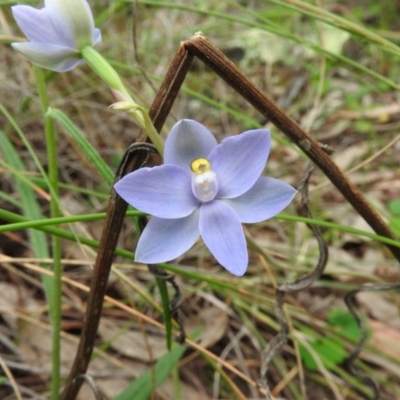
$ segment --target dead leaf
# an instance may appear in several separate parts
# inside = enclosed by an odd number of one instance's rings
[[[400,323],[399,310],[397,305],[393,301],[386,298],[382,293],[370,292],[362,292],[357,294],[357,301],[368,310],[368,313],[377,320],[382,321],[394,328],[400,328]]]
[[[201,333],[197,341],[202,347],[208,348],[212,346],[222,338],[226,330],[228,322],[228,314],[223,310],[211,304],[209,307],[204,308],[195,316],[191,318],[185,325],[188,332],[191,333],[201,328]]]
[[[345,170],[355,165],[356,161],[361,159],[368,149],[368,143],[357,143],[357,146],[351,146],[343,150],[336,152],[332,157],[333,159],[341,170]]]
[[[368,325],[371,330],[371,337],[368,344],[370,344],[388,355],[393,358],[400,359],[400,330],[389,325],[387,323],[375,320],[369,320]]]
[[[25,287],[21,286],[17,287],[7,282],[0,282],[0,308],[8,311],[2,314],[3,318],[12,329],[17,329],[18,317],[16,313],[21,310],[29,314],[37,315],[42,313],[43,311],[38,302],[34,299],[32,295]]]
[[[119,352],[124,356],[147,362],[151,362],[157,360],[167,352],[165,335],[163,331],[153,333],[138,331],[126,326],[122,327],[117,324],[115,320],[103,317],[100,323],[99,330],[99,334],[105,342],[108,342],[113,349]]]

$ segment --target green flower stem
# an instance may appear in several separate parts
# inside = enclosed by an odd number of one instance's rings
[[[136,121],[145,132],[160,154],[161,156],[163,153],[164,143],[154,126],[146,110],[134,101],[116,71],[104,57],[91,46],[85,46],[81,51],[82,57],[93,71],[111,88],[119,92],[124,97],[124,101],[120,101],[120,106],[115,107],[115,108],[127,111]]]
[[[145,120],[145,127],[144,129],[147,135],[150,139],[161,156],[163,156],[164,144],[163,140],[162,139],[153,124],[147,112],[143,111],[143,116]]]
[[[61,239],[58,236],[52,235],[52,244],[53,266],[54,273],[52,298],[47,299],[49,306],[52,331],[52,367],[51,390],[51,400],[57,400],[59,396],[60,382],[60,341],[61,319],[62,287]],[[59,195],[58,178],[58,169],[57,150],[56,135],[52,118],[45,115],[49,106],[49,101],[43,71],[40,67],[34,67],[38,91],[43,113],[45,120],[45,137],[47,150],[48,172],[48,177],[51,188],[51,195],[50,210],[51,218],[57,218],[60,214],[58,199]]]
[[[91,46],[86,46],[81,49],[81,54],[83,58],[92,70],[109,86],[113,89],[118,91],[128,100],[132,100],[130,95],[121,80],[119,76],[115,70],[104,57]]]

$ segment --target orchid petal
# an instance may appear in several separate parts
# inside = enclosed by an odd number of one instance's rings
[[[125,176],[114,185],[115,189],[120,196],[128,203],[140,210],[160,218],[180,218],[185,217],[192,213],[198,206],[199,202],[193,194],[191,187],[191,176],[181,168],[174,165],[165,165],[150,168],[142,168]]]
[[[233,209],[221,201],[215,200],[201,205],[200,212],[200,216],[199,225],[200,233],[205,243],[218,262],[231,273],[237,276],[241,276],[245,273],[248,263],[248,256],[245,239],[242,227],[237,215]]]
[[[192,247],[199,237],[199,209],[187,217],[178,219],[164,219],[153,217],[146,226],[139,240],[135,254],[135,261],[143,263],[150,264],[165,262],[175,259],[184,253]]]
[[[93,46],[95,47],[99,44],[100,44],[102,37],[101,38],[101,33],[100,29],[96,28],[95,27],[93,34],[93,40],[92,38]]]
[[[20,28],[28,39],[32,42],[53,44],[57,44],[59,46],[74,47],[74,42],[63,35],[61,35],[52,22],[51,17],[47,9],[44,8],[40,9],[36,9],[32,7],[23,5],[12,6],[11,8],[14,18]]]
[[[48,12],[53,24],[59,32],[61,36],[68,38],[73,41],[76,48],[81,49],[84,45],[88,45],[92,44],[93,33],[94,29],[94,22],[90,6],[86,0],[45,0],[45,8]]]
[[[218,146],[215,138],[203,125],[191,120],[182,120],[175,125],[167,139],[164,154],[164,165],[160,167],[143,168],[122,178],[115,186],[116,191],[129,203],[141,210],[154,215],[139,239],[136,254],[136,261],[146,263],[157,263],[169,261],[182,254],[192,246],[200,234],[215,259],[231,273],[237,276],[243,275],[246,271],[248,263],[248,256],[242,222],[258,222],[272,217],[284,209],[291,201],[297,192],[294,188],[287,184],[272,178],[261,177],[270,149],[270,132],[265,129],[252,130],[235,137],[227,138]]]
[[[19,5],[11,8],[16,21],[29,40],[29,43],[11,43],[14,48],[37,65],[58,72],[64,72],[72,69],[83,62],[80,52],[85,45],[97,45],[101,40],[100,30],[94,27],[94,22],[90,7],[86,0],[45,0],[45,8],[37,9],[27,6]]]
[[[167,137],[164,152],[164,160],[165,164],[173,164],[189,171],[192,161],[198,158],[208,158],[209,155],[213,148],[217,147],[217,141],[210,131],[201,124],[193,120],[185,119],[175,124]]]
[[[233,208],[242,223],[254,223],[266,220],[276,215],[288,206],[297,192],[293,187],[286,183],[269,177],[260,177],[251,189],[237,198],[229,199],[222,199],[223,202]]]
[[[39,43],[23,42],[25,43],[12,43],[12,47],[26,57],[33,63],[41,67],[58,72],[64,72],[72,69],[84,61],[78,58],[77,50],[73,49],[54,45]]]
[[[265,166],[268,157],[270,146],[270,132],[265,129],[249,130],[236,136],[226,138],[210,154],[209,159],[213,171],[218,175],[219,190],[216,198],[229,198],[236,197],[244,193],[251,188],[260,176]]]

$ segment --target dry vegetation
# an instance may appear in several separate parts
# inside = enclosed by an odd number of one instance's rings
[[[242,8],[235,2],[194,1],[192,11],[185,10],[185,0],[172,5],[156,6],[150,2],[91,1],[103,38],[101,52],[125,79],[136,100],[148,108],[180,42],[201,30],[315,139],[335,149],[334,160],[374,207],[400,236],[400,153],[399,56],[372,44],[370,39],[333,28],[274,2],[243,1]],[[260,354],[279,329],[275,309],[275,286],[313,270],[318,257],[317,241],[305,224],[296,220],[298,201],[284,211],[284,217],[245,227],[251,253],[248,273],[242,278],[232,277],[218,266],[201,241],[168,267],[183,291],[182,320],[190,342],[179,361],[168,360],[160,297],[153,275],[142,265],[133,263],[130,257],[116,256],[109,284],[95,352],[89,371],[95,385],[110,399],[118,395],[137,377],[148,374],[143,383],[154,399],[235,399],[263,398],[256,385],[260,377]],[[0,11],[0,65],[0,137],[0,210],[0,399],[8,400],[17,398],[48,399],[51,371],[51,330],[41,274],[51,263],[49,232],[40,244],[34,244],[30,229],[11,230],[6,227],[19,221],[15,214],[37,220],[49,218],[49,190],[18,130],[23,133],[45,171],[47,164],[42,113],[31,64],[13,51],[8,44],[20,35],[9,11],[10,2],[2,0]],[[331,254],[324,274],[311,288],[285,297],[285,313],[289,327],[288,342],[270,365],[267,379],[275,397],[290,399],[352,399],[371,398],[371,389],[347,370],[344,362],[359,338],[359,330],[344,303],[345,293],[366,283],[394,283],[400,280],[400,268],[383,243],[347,229],[353,228],[372,234],[372,230],[317,169],[310,183],[310,200],[314,220],[328,223],[322,229]],[[297,187],[309,161],[282,134],[208,69],[196,60],[176,101],[162,135],[180,118],[193,118],[205,124],[219,139],[258,126],[270,127],[275,139],[266,172]],[[107,87],[85,65],[65,74],[46,73],[51,107],[62,110],[114,171],[127,146],[133,142],[139,130],[128,116],[107,108],[114,100]],[[379,383],[382,400],[400,399],[400,298],[397,291],[363,292],[355,297],[368,329],[368,342],[355,365]],[[62,305],[62,378],[67,376],[76,351],[97,248],[83,244],[85,239],[99,240],[103,220],[81,221],[62,224],[59,229],[73,234],[62,239],[63,278]],[[62,214],[66,217],[105,212],[110,188],[83,151],[61,126],[57,125]],[[400,4],[395,1],[354,0],[347,2],[320,1],[320,7],[398,43]],[[127,218],[118,247],[133,252],[137,239],[134,218]],[[41,211],[36,219],[29,216],[21,191],[25,185]],[[171,374],[161,385],[155,384],[154,365],[159,360]],[[308,41],[351,61],[328,58],[306,46]],[[90,384],[84,384],[78,399],[94,399]],[[15,152],[14,156],[4,145],[6,138]],[[143,393],[134,399],[150,398]]]

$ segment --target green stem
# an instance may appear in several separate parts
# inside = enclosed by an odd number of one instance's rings
[[[143,128],[147,135],[150,139],[161,156],[163,156],[164,144],[163,140],[162,139],[153,124],[147,112],[143,111],[143,116],[145,120],[145,127]]]
[[[136,121],[139,125],[146,133],[149,138],[154,145],[161,156],[163,155],[164,144],[153,124],[146,110],[135,102],[129,92],[124,85],[118,74],[115,70],[105,58],[91,46],[85,46],[81,51],[82,57],[93,71],[112,89],[118,91],[125,99],[120,103],[124,103],[124,107],[117,107],[120,109],[127,111]]]
[[[117,72],[115,70],[104,57],[91,46],[86,46],[81,49],[81,54],[83,58],[92,70],[109,86],[113,89],[118,91],[128,100],[132,100],[131,96],[128,91],[125,87]]]
[[[60,341],[61,319],[62,285],[61,241],[59,237],[52,235],[52,250],[54,275],[53,280],[53,289],[52,298],[48,300],[52,330],[52,368],[51,391],[51,399],[56,400],[59,398],[60,378]],[[57,218],[60,214],[58,200],[59,195],[58,178],[58,169],[57,150],[56,135],[52,118],[45,115],[49,106],[49,102],[43,70],[37,67],[34,67],[38,91],[42,109],[45,120],[45,136],[47,151],[48,173],[48,177],[51,188],[51,193],[50,210],[51,218]]]

